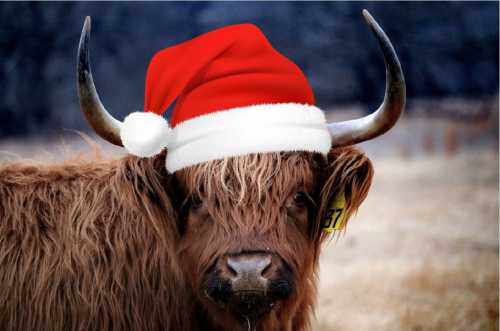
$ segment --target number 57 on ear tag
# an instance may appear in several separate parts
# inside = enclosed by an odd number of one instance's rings
[[[339,192],[335,197],[332,202],[326,214],[324,222],[323,231],[328,232],[332,232],[335,230],[340,230],[344,227],[345,207],[346,204],[344,192]]]

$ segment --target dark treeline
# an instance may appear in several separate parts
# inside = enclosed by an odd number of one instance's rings
[[[384,67],[377,45],[362,18],[361,10],[366,7],[386,30],[399,54],[406,75],[409,98],[460,97],[480,97],[498,94],[498,2],[414,2],[410,3],[334,2],[193,2],[149,3],[1,2],[0,8],[0,136],[55,133],[62,128],[81,129],[86,127],[77,107],[77,94],[75,86],[75,60],[78,40],[85,15],[93,16],[93,28],[91,49],[95,79],[103,101],[118,118],[142,108],[145,74],[149,60],[156,51],[221,26],[244,22],[253,22],[263,30],[275,47],[298,64],[306,73],[312,84],[320,107],[344,103],[361,103],[375,106],[382,98],[384,87]]]

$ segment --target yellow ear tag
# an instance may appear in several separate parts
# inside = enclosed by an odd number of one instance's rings
[[[345,210],[346,204],[345,195],[343,190],[336,195],[331,204],[326,214],[324,222],[323,231],[328,232],[332,232],[335,230],[340,230],[344,227]]]

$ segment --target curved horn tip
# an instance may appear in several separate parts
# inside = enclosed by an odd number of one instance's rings
[[[80,40],[78,46],[78,57],[77,66],[79,75],[85,71],[89,70],[90,63],[89,62],[89,46],[91,25],[91,21],[90,16],[87,16],[84,21],[84,23],[80,37]]]
[[[81,34],[81,38],[84,39],[85,37],[85,39],[89,38],[90,33],[91,29],[91,18],[90,16],[86,16],[86,18],[85,18]]]
[[[368,10],[364,9],[363,9],[362,13],[366,22],[370,27],[373,31],[382,30],[378,23],[377,22],[369,12]]]
[[[86,16],[84,22],[84,24],[85,30],[90,31],[91,25],[91,18],[90,16]]]
[[[367,22],[374,20],[372,15],[371,15],[367,9],[364,9],[363,8],[362,13],[364,17]]]
[[[87,48],[87,42],[88,44],[90,38],[91,24],[91,20],[90,16],[86,16],[82,30],[80,38],[79,47],[79,54],[81,50],[82,51]]]

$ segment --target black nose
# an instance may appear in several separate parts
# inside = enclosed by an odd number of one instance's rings
[[[293,284],[292,274],[281,258],[276,255],[263,252],[246,252],[239,254],[231,254],[220,257],[217,262],[213,271],[207,279],[205,292],[215,301],[227,308],[237,315],[255,319],[270,311],[277,300],[285,300],[292,292]]]
[[[269,274],[271,270],[272,257],[268,254],[242,254],[235,256],[228,256],[226,260],[226,266],[228,273],[228,277],[231,283],[231,287],[234,292],[241,291],[258,291],[260,290],[265,291],[269,281],[266,277],[266,273]]]

